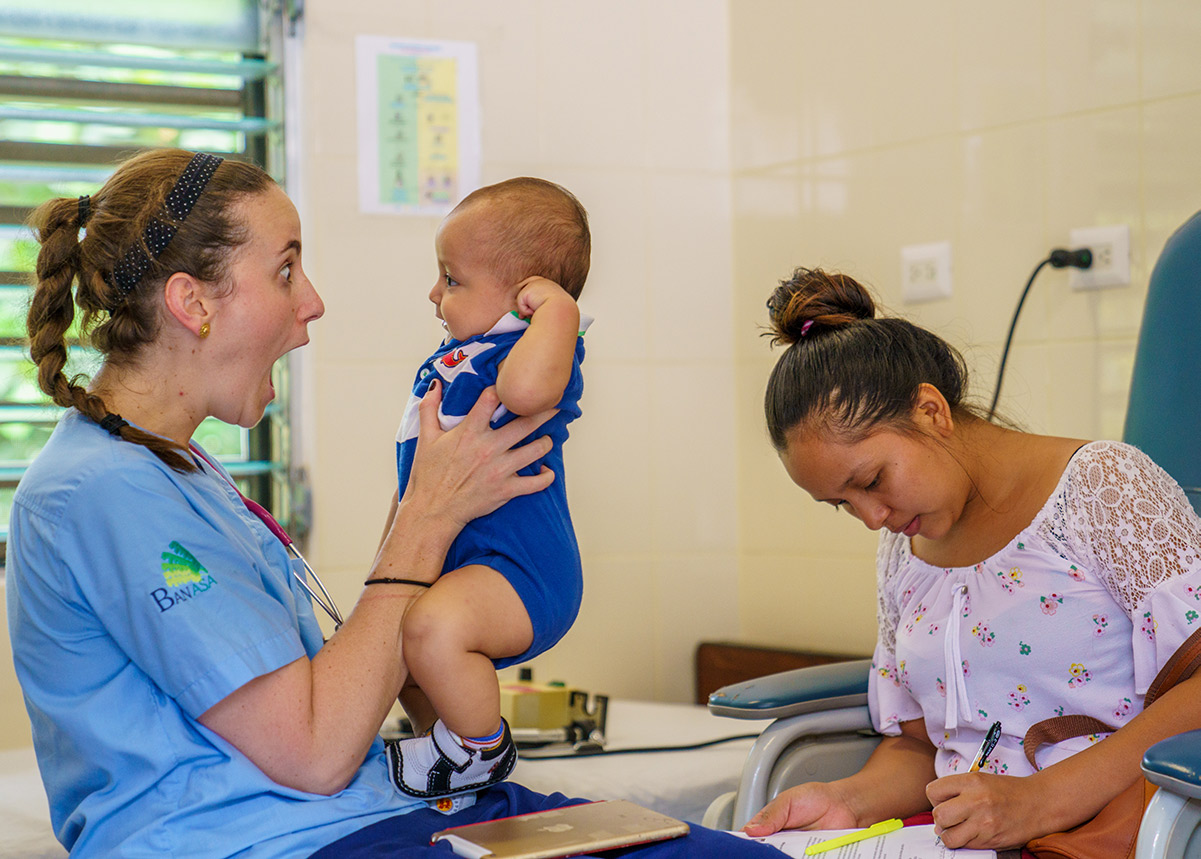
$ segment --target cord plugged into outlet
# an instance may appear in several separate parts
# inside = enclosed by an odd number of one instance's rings
[[[1049,256],[1049,262],[1052,267],[1057,268],[1073,267],[1080,269],[1089,269],[1093,263],[1093,252],[1088,246],[1074,250],[1059,248],[1052,250]]]
[[[1057,268],[1072,268],[1071,277],[1077,276],[1092,269],[1098,262],[1098,251],[1102,252],[1105,265],[1112,267],[1115,252],[1110,242],[1113,236],[1107,236],[1105,240],[1090,245],[1087,239],[1077,236],[1081,231],[1073,230],[1071,238],[1075,249],[1055,248],[1034,268],[1019,298],[1002,351],[995,390],[988,413],[990,419],[994,416],[999,399],[1008,356],[1022,307],[1038,273],[1047,265]],[[1127,254],[1127,282],[1128,278],[1128,258]]]
[[[1093,263],[1084,270],[1074,270],[1069,275],[1069,286],[1077,291],[1129,285],[1130,281],[1130,240],[1129,225],[1122,224],[1109,226],[1070,229],[1069,238],[1072,247],[1084,247],[1091,251]]]

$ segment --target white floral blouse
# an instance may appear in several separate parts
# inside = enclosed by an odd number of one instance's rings
[[[1031,773],[1020,743],[1030,725],[1055,715],[1086,714],[1118,729],[1141,711],[1143,696],[1160,668],[1201,622],[1201,524],[1180,487],[1142,452],[1123,443],[1100,441],[1081,446],[1070,461],[1057,486],[1033,521],[1000,552],[973,567],[937,568],[911,555],[909,539],[885,531],[878,550],[879,633],[869,687],[870,710],[877,730],[896,736],[901,722],[923,718],[931,742],[937,747],[936,770],[939,776],[967,770],[992,722],[1002,722],[1002,737],[983,771],[1015,775]],[[1109,735],[1070,739],[1038,752],[1038,764],[1045,767]]]

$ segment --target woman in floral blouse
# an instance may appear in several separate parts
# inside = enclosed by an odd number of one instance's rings
[[[754,835],[786,828],[844,828],[932,810],[937,830],[948,847],[1007,848],[1084,822],[1138,777],[1141,755],[1155,741],[1201,725],[1201,675],[1175,686],[1144,711],[1143,698],[1158,670],[1201,623],[1201,524],[1178,484],[1144,454],[1127,444],[1032,435],[990,422],[964,402],[968,382],[962,357],[941,338],[900,318],[877,317],[873,301],[862,286],[848,276],[798,268],[769,300],[775,342],[788,344],[767,385],[766,410],[770,436],[790,477],[817,500],[843,508],[881,536],[877,559],[879,632],[869,690],[872,721],[885,738],[861,772],[840,782],[805,784],[782,794],[746,827]],[[1088,714],[1114,729],[1041,747],[1032,766],[1021,745],[1028,728],[1045,719],[1064,714]],[[967,772],[988,730],[998,720],[1002,725],[1000,741],[979,772]]]

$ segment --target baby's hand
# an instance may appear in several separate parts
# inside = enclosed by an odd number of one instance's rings
[[[519,292],[517,296],[517,313],[524,319],[530,319],[538,309],[549,300],[558,300],[575,301],[558,284],[546,278],[539,276],[531,276],[519,284]]]

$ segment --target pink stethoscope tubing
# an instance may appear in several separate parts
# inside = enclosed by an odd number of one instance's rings
[[[194,445],[188,445],[193,454],[201,459],[233,489],[249,512],[256,516],[283,545],[290,556],[301,562],[307,574],[317,586],[320,593],[312,587],[307,580],[292,569],[293,576],[309,595],[312,600],[317,603],[334,622],[336,629],[342,625],[344,620],[334,600],[315,571],[296,547],[294,542],[268,510],[258,503],[242,494],[236,485],[232,483],[207,455]]]

